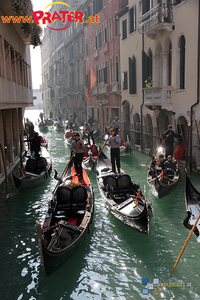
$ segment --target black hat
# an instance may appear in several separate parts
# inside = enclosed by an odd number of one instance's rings
[[[79,133],[78,132],[74,134],[74,138],[76,136],[80,137]]]

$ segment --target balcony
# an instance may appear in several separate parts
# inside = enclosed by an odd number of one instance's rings
[[[104,43],[103,48],[103,53],[106,54],[108,50],[108,48],[107,43]]]
[[[156,87],[144,88],[144,105],[150,109],[153,110],[157,108],[160,109],[165,109],[171,112],[173,104],[172,99],[172,93],[173,87],[171,86],[166,86],[164,87]]]
[[[51,78],[47,80],[47,86],[51,88],[52,87],[54,86],[54,78]]]
[[[94,95],[107,94],[108,92],[108,84],[100,84],[97,86],[93,86],[92,93]]]
[[[171,31],[175,29],[175,27],[173,21],[173,8],[171,4],[166,4],[162,3],[164,4],[159,4],[152,9],[146,13],[139,19],[138,24],[138,32],[140,33],[144,33],[149,37],[152,39],[155,39],[156,35],[162,35],[164,31]]]
[[[96,49],[94,49],[94,58],[97,59],[98,57],[98,50]]]
[[[59,85],[63,85],[65,81],[64,76],[64,74],[59,74],[55,75],[55,84]]]

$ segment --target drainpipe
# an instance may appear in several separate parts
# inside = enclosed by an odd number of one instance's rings
[[[142,87],[142,103],[140,108],[141,118],[140,134],[140,142],[141,150],[143,150],[143,113],[144,97],[144,91]],[[142,33],[142,54],[144,51],[144,33]],[[142,65],[143,63],[143,54],[142,56]],[[143,68],[142,69],[143,71]],[[143,83],[142,84],[143,86]]]
[[[191,106],[190,123],[190,130],[191,128],[190,137],[190,171],[192,171],[192,138],[193,118],[192,120],[193,112],[194,105],[195,107],[199,102],[199,79],[200,57],[200,24],[200,0],[199,0],[199,4],[198,21],[198,47],[197,64],[197,101]]]

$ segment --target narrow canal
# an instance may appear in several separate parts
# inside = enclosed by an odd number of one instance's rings
[[[199,258],[200,248],[193,235],[190,240],[170,280],[162,287],[170,274],[188,235],[190,231],[183,227],[182,223],[185,216],[185,204],[184,195],[185,179],[184,168],[181,168],[182,180],[171,194],[161,199],[154,198],[146,182],[147,169],[145,165],[149,158],[146,154],[133,150],[130,157],[121,157],[121,166],[142,189],[146,184],[147,197],[154,207],[154,215],[151,221],[149,237],[137,232],[123,224],[112,215],[101,198],[96,181],[95,173],[91,173],[90,178],[95,192],[95,213],[90,233],[72,257],[58,270],[48,278],[45,278],[40,262],[35,225],[35,220],[43,221],[48,205],[48,201],[52,196],[52,192],[57,182],[53,179],[54,171],[48,182],[34,189],[20,193],[16,192],[11,180],[9,178],[9,194],[6,198],[4,193],[5,185],[1,187],[0,198],[0,257],[1,261],[0,268],[0,280],[1,284],[0,299],[19,300],[35,299],[40,300],[48,299],[52,300],[71,299],[89,300],[112,299],[122,300],[137,299],[200,299],[200,291],[199,278],[200,262]],[[42,134],[48,142],[48,149],[52,158],[53,168],[57,170],[60,176],[69,160],[69,147],[65,142],[61,132],[57,132],[49,126],[48,132]],[[193,173],[190,178],[196,188],[200,191],[200,176]],[[29,111],[30,119],[35,122],[39,114]],[[144,278],[153,284],[152,289],[142,282]],[[106,149],[105,154],[109,155]]]

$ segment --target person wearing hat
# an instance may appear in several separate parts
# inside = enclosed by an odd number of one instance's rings
[[[118,134],[119,126],[119,124],[121,124],[125,123],[125,119],[123,122],[119,121],[117,115],[115,118],[111,123],[111,127],[114,128],[115,128],[115,133]]]
[[[168,155],[167,159],[164,164],[164,176],[168,177],[166,176],[170,175],[174,175],[176,167],[176,162],[172,160],[172,155]]]
[[[121,139],[120,137],[116,132],[115,128],[111,128],[110,132],[111,134],[111,135],[108,140],[107,144],[111,147],[111,156],[112,170],[115,174],[116,172],[115,161],[116,159],[117,170],[118,168],[118,173],[120,173],[120,149]]]
[[[84,131],[88,132],[88,145],[90,145],[90,136],[94,145],[95,144],[93,134],[93,130],[91,126],[88,122],[85,122],[85,129],[84,127],[85,130]]]
[[[82,177],[82,165],[84,149],[85,146],[80,139],[80,137],[79,133],[77,133],[74,135],[74,139],[72,143],[70,149],[73,154],[76,148],[76,152],[74,158],[74,164],[76,171],[75,177],[76,176],[80,176],[77,178],[81,179]]]
[[[173,149],[174,139],[175,137],[179,137],[179,135],[174,132],[172,129],[172,125],[169,125],[167,130],[163,133],[163,138],[166,139],[165,142],[165,158],[168,158],[168,155],[173,155]],[[180,135],[181,136],[182,136],[182,132]]]

